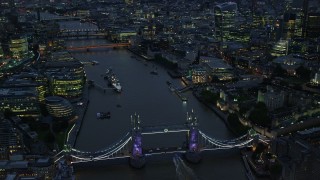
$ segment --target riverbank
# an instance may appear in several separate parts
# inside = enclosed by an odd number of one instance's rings
[[[76,143],[77,139],[83,123],[84,117],[88,108],[88,105],[90,101],[89,98],[89,92],[88,85],[87,83],[84,87],[84,89],[83,96],[81,101],[79,101],[83,104],[78,106],[76,102],[75,109],[76,113],[78,117],[78,118],[75,123],[70,130],[67,135],[66,144],[71,145],[69,146],[74,147]]]
[[[135,50],[132,48],[129,47],[125,49],[127,49],[127,50],[140,57],[144,59],[150,61],[154,59],[150,57],[144,54],[143,54],[137,50]]]
[[[230,127],[229,123],[227,121],[227,115],[221,112],[221,111],[209,104],[204,102],[201,98],[199,94],[194,91],[193,92],[192,94],[196,97],[196,99],[199,101],[214,112],[226,125],[229,129],[229,130],[233,131],[232,130]]]
[[[235,136],[239,136],[244,135],[239,133],[229,124],[228,119],[228,114],[226,114],[219,110],[218,108],[214,107],[214,105],[204,102],[201,98],[199,94],[194,91],[193,90],[193,95],[195,96],[198,101],[199,101],[211,110],[223,121],[226,126]]]

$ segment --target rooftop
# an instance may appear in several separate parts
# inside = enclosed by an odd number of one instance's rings
[[[211,57],[204,56],[200,56],[200,61],[205,63],[209,66],[211,67],[209,68],[218,69],[231,69],[233,68],[222,59]]]

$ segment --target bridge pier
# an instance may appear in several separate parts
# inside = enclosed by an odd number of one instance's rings
[[[134,114],[136,115],[132,116],[131,117],[131,123],[133,127],[132,132],[132,139],[133,141],[132,146],[132,150],[130,158],[130,165],[135,168],[143,168],[146,163],[146,159],[144,153],[143,155],[142,146],[142,137],[140,123],[139,115]]]
[[[194,163],[198,163],[201,161],[201,157],[199,148],[199,144],[198,140],[199,136],[198,123],[197,119],[194,114],[193,110],[192,109],[191,115],[187,114],[187,123],[190,129],[187,138],[188,136],[187,143],[188,141],[187,146],[188,149],[186,153],[185,152],[185,157],[189,162]]]

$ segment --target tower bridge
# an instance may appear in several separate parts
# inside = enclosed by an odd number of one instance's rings
[[[201,152],[206,151],[226,150],[231,149],[242,148],[251,146],[259,140],[262,139],[257,135],[248,133],[238,138],[227,140],[219,140],[209,136],[198,128],[198,121],[193,111],[189,114],[187,114],[187,120],[185,124],[179,125],[146,126],[142,127],[139,115],[135,115],[131,116],[131,121],[132,129],[128,132],[119,140],[105,148],[94,152],[87,152],[73,148],[69,145],[55,156],[56,161],[63,157],[69,159],[73,165],[95,164],[95,162],[102,161],[110,161],[122,159],[126,159],[129,160],[131,167],[140,168],[144,166],[146,162],[146,157],[167,154],[184,154],[184,156],[189,162],[198,163],[201,159]],[[187,134],[185,143],[180,147],[143,148],[143,135],[166,133],[174,133],[177,132],[184,132]]]

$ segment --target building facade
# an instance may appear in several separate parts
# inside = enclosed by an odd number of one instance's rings
[[[3,112],[10,111],[9,113],[12,115],[22,116],[20,117],[26,116],[39,117],[40,113],[38,97],[37,91],[35,87],[21,87],[19,88],[0,88],[0,111]]]

